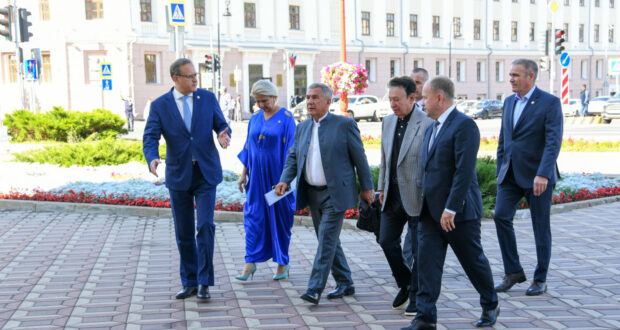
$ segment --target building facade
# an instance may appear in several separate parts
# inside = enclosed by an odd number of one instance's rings
[[[432,75],[449,75],[455,83],[457,96],[472,99],[500,99],[511,94],[508,74],[511,62],[520,56],[539,61],[545,54],[545,30],[553,31],[548,45],[553,61],[554,72],[540,71],[537,86],[560,95],[560,56],[554,56],[553,34],[556,29],[566,30],[566,50],[572,58],[568,68],[570,97],[578,97],[581,85],[586,84],[595,96],[617,90],[616,77],[608,75],[608,59],[620,58],[617,33],[618,13],[614,0],[556,0],[556,11],[544,0],[441,0],[435,1],[413,0],[345,0],[347,61],[364,65],[369,72],[369,86],[366,93],[382,97],[386,92],[386,84],[391,77],[410,73],[414,67],[424,67]],[[123,114],[121,97],[133,97],[138,119],[148,99],[168,91],[173,84],[168,69],[178,54],[171,46],[175,30],[168,25],[167,0],[19,0],[18,6],[32,11],[32,36],[29,42],[20,44],[25,58],[30,58],[33,49],[40,49],[42,63],[40,79],[20,82],[20,66],[15,53],[15,43],[0,40],[0,113],[23,107],[46,111],[56,105],[75,110],[89,110],[101,107]],[[184,47],[177,52],[193,60],[200,75],[199,86],[213,90],[226,86],[233,96],[241,95],[243,110],[248,111],[250,84],[261,78],[271,79],[279,89],[279,105],[286,106],[292,95],[303,95],[308,84],[320,80],[320,69],[339,60],[341,11],[339,0],[185,0],[184,14],[187,25],[177,31]],[[112,90],[102,91],[101,63],[112,64]],[[205,55],[220,54],[221,74],[215,75],[205,67]],[[290,56],[296,57],[294,68],[290,64]]]

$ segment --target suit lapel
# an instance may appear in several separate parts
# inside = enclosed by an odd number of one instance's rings
[[[382,138],[386,144],[386,155],[385,153],[386,161],[386,169],[390,170],[389,169],[391,165],[391,157],[394,139],[394,132],[396,128],[397,118],[396,116],[392,116],[388,117],[385,117],[389,119],[385,124],[386,129],[385,134],[382,134]]]
[[[514,125],[514,131],[515,131],[521,126],[523,122],[527,117],[530,112],[534,111],[536,100],[537,100],[540,94],[538,88],[536,87],[530,98],[525,106],[518,120],[517,121],[516,125]]]
[[[401,146],[399,154],[397,165],[401,163],[405,157],[406,152],[410,146],[418,132],[422,120],[415,111],[415,107],[409,121]]]
[[[193,109],[191,122],[190,127],[193,132],[196,125],[195,123],[199,120],[201,114],[200,112],[202,109],[202,101],[203,101],[199,95],[198,96],[196,91],[193,94]]]
[[[437,148],[438,142],[444,134],[449,128],[453,120],[456,115],[456,111],[458,111],[455,107],[453,110],[442,125],[439,131],[433,141],[433,145],[432,145],[430,150],[429,151],[429,158],[433,156],[434,152]],[[431,127],[431,131],[432,133],[432,129]]]
[[[428,146],[430,141],[430,137],[432,133],[432,124],[427,130],[425,133],[424,141],[422,149],[422,153],[424,168],[426,168],[428,164],[429,156],[429,148]]]
[[[168,93],[167,97],[167,101],[169,104],[168,109],[169,113],[172,118],[172,120],[176,122],[177,126],[179,126],[183,128],[185,132],[189,133],[189,132],[186,127],[176,102],[173,92],[172,92],[174,88]]]

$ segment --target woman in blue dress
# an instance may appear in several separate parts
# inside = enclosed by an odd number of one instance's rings
[[[264,194],[271,190],[278,182],[286,161],[289,150],[293,147],[295,128],[295,122],[291,112],[276,105],[277,95],[276,85],[267,80],[259,80],[252,87],[251,93],[254,97],[259,108],[251,118],[248,127],[247,139],[243,149],[238,156],[244,167],[238,184],[241,192],[246,191],[246,202],[244,208],[244,221],[246,248],[245,265],[243,272],[235,278],[245,282],[256,270],[256,263],[271,259],[278,264],[277,271],[273,279],[278,280],[287,277],[290,266],[288,251],[295,210],[295,198],[294,193],[288,195],[271,206],[267,204]]]

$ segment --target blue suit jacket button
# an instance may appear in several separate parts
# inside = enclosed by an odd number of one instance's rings
[[[190,137],[190,139],[192,142],[194,138],[192,137]]]

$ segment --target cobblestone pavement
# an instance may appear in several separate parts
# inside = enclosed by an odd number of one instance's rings
[[[371,234],[348,229],[343,230],[341,240],[352,269],[357,292],[354,296],[333,300],[322,299],[318,306],[312,306],[298,298],[305,289],[317,243],[312,228],[294,226],[291,246],[291,277],[285,280],[272,281],[276,265],[271,262],[259,264],[254,278],[245,283],[233,279],[243,267],[244,244],[242,223],[218,222],[216,237],[216,286],[211,288],[212,301],[200,304],[195,297],[182,301],[173,298],[179,288],[178,259],[171,220],[99,214],[19,211],[0,210],[0,329],[50,329],[54,328],[139,329],[198,328],[221,329],[261,328],[272,329],[396,329],[410,323],[401,310],[392,310],[391,301],[397,290],[382,252]],[[519,284],[509,292],[500,294],[501,313],[496,328],[620,328],[620,204],[615,203],[558,214],[552,217],[554,247],[547,295],[528,298],[523,294],[529,283]],[[438,304],[439,328],[472,328],[480,313],[479,298],[450,250],[446,262],[441,296]],[[531,278],[536,260],[530,220],[519,220],[516,225],[520,253],[527,275]],[[503,271],[493,221],[485,220],[483,224],[483,244],[497,282]],[[335,283],[331,278],[325,291],[331,290]]]

